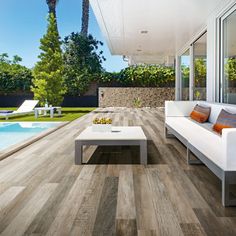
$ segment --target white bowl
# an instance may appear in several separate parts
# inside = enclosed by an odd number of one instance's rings
[[[112,128],[112,125],[110,124],[93,124],[92,127],[92,131],[97,132],[111,132]]]

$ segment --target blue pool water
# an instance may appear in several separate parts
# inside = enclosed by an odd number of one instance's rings
[[[60,124],[60,122],[15,122],[13,123],[4,122],[0,123],[0,151],[1,151],[11,146],[26,140],[50,128],[54,128]]]

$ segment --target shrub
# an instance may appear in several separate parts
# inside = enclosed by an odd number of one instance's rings
[[[109,83],[116,82],[120,85],[122,86],[143,87],[165,87],[174,86],[175,80],[175,73],[173,68],[171,67],[166,67],[158,65],[137,65],[135,66],[131,66],[126,68],[122,70],[118,73],[103,73],[100,79],[100,82],[105,83]]]
[[[18,64],[22,59],[18,56],[14,56],[13,60],[12,61],[8,59],[8,55],[5,53],[0,55],[0,92],[3,93],[27,92],[29,92],[32,81],[33,76],[32,75],[32,71],[24,66]]]

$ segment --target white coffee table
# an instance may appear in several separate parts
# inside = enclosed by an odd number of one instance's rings
[[[112,132],[94,132],[92,129],[92,125],[83,131],[75,140],[75,165],[79,165],[83,164],[83,145],[110,146],[140,146],[140,163],[146,165],[147,163],[147,139],[141,127],[137,126],[132,126],[128,127],[124,126],[120,127],[121,126],[116,126],[112,127]]]
[[[34,109],[35,113],[35,118],[38,118],[39,114],[39,113],[43,111],[45,116],[46,114],[47,116],[47,111],[51,112],[50,113],[50,118],[53,118],[54,117],[54,113],[55,109],[57,111],[59,116],[61,115],[61,107],[38,107]]]

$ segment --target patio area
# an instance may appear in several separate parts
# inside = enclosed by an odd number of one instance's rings
[[[186,160],[186,149],[177,139],[164,139],[164,110],[160,108],[144,108],[140,109],[124,108],[99,108],[71,123],[0,162],[0,235],[116,235],[228,235],[236,235],[236,208],[230,207],[226,208],[221,205],[221,181],[203,165],[188,166]],[[93,119],[102,116],[113,118],[113,125],[130,126],[141,125],[148,139],[148,166],[139,165],[139,149],[135,147],[90,147],[85,149],[84,156],[88,160],[88,165],[74,165],[74,138],[86,127],[91,124]]]

